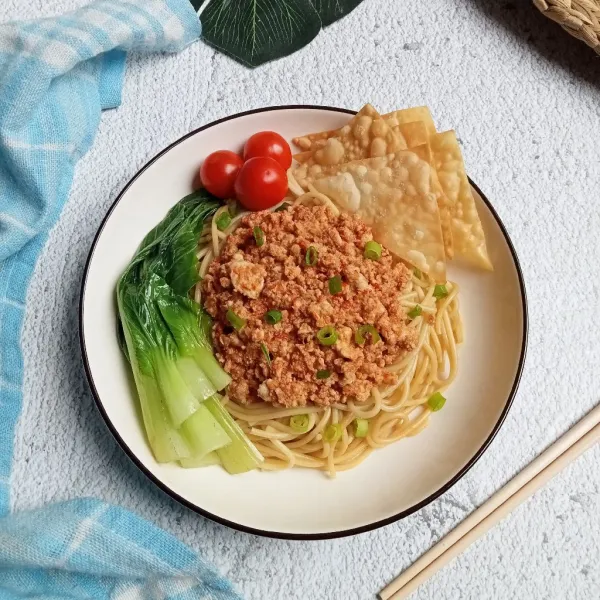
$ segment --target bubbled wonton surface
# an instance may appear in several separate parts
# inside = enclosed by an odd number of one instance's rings
[[[437,132],[429,109],[425,106],[398,110],[381,115],[368,103],[341,129],[307,134],[293,139],[294,144],[303,151],[294,156],[298,164],[290,170],[296,190],[313,188],[328,195],[342,209],[359,214],[372,228],[378,239],[400,258],[428,274],[437,281],[444,281],[446,276],[446,260],[457,258],[473,266],[488,270],[493,268],[487,251],[484,233],[457,139],[454,131]]]

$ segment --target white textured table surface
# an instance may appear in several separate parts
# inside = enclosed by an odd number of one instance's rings
[[[598,373],[600,362],[600,195],[600,59],[536,12],[529,2],[485,0],[367,0],[351,15],[322,33],[311,45],[295,55],[251,71],[198,42],[176,57],[130,57],[122,107],[104,115],[93,149],[80,161],[69,202],[38,264],[30,289],[23,338],[26,371],[24,408],[17,434],[13,480],[13,508],[18,510],[76,496],[94,495],[138,511],[203,553],[237,584],[248,599],[367,599],[469,513],[600,400]],[[220,116],[270,104],[311,103],[358,108],[367,100],[382,110],[428,103],[441,129],[455,127],[462,142],[469,173],[489,196],[509,230],[521,260],[529,295],[530,337],[528,358],[520,390],[504,427],[480,462],[446,495],[408,519],[374,532],[346,540],[301,543],[257,538],[218,526],[177,505],[145,479],[112,439],[93,404],[80,360],[77,321],[79,287],[86,256],[98,225],[118,191],[144,162],[177,137]],[[414,598],[541,599],[592,599],[600,596],[600,448],[593,449],[417,592]],[[0,3],[0,21],[48,15],[83,4],[80,0],[5,0]]]

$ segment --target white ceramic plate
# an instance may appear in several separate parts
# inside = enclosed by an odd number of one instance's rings
[[[326,107],[292,106],[263,109],[235,115],[202,127],[172,144],[141,169],[119,195],[98,231],[89,256],[82,288],[80,311],[80,331],[82,351],[89,382],[102,416],[126,453],[160,488],[188,507],[212,519],[244,531],[276,537],[303,539],[339,537],[369,530],[403,518],[427,504],[454,485],[481,456],[503,422],[515,394],[525,359],[527,324],[525,288],[515,251],[503,226],[489,202],[475,186],[477,205],[487,236],[489,251],[495,267],[493,274],[450,266],[449,277],[461,285],[461,306],[466,338],[459,351],[459,375],[448,392],[445,409],[432,417],[429,427],[417,436],[376,451],[358,467],[331,480],[321,472],[299,469],[278,472],[253,472],[232,477],[218,466],[188,471],[173,464],[157,464],[146,441],[128,366],[120,351],[116,334],[115,284],[143,238],[189,190],[200,162],[210,153],[220,148],[239,149],[250,135],[261,130],[275,130],[288,139],[307,132],[334,129],[346,124],[350,111]]]

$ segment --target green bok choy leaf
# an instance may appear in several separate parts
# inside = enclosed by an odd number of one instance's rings
[[[147,235],[117,284],[117,301],[119,313],[119,340],[130,363],[139,397],[144,424],[150,446],[158,462],[178,461],[188,467],[219,462],[232,474],[257,468],[263,458],[222,405],[217,393],[229,384],[230,378],[214,357],[210,338],[211,319],[196,302],[190,299],[189,292],[198,281],[197,242],[206,220],[213,215],[220,202],[203,189],[186,197],[170,210],[164,220]]]

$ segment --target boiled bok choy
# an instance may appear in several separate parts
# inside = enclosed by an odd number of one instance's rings
[[[219,201],[203,189],[183,199],[169,212],[164,220],[147,235],[117,284],[117,299],[120,321],[120,341],[130,363],[139,397],[146,435],[157,462],[179,461],[182,466],[191,467],[220,463],[232,474],[255,469],[264,459],[223,406],[218,392],[229,384],[230,378],[214,357],[210,338],[211,318],[189,296],[189,292],[198,281],[197,243],[206,219],[214,214],[219,205]]]

